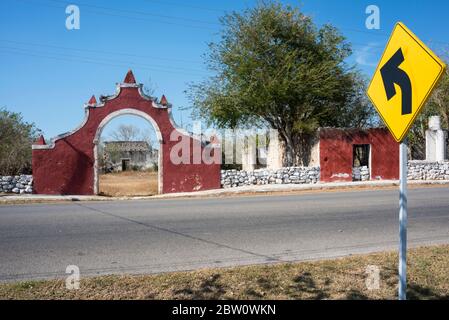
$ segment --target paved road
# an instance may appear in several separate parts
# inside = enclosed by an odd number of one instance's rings
[[[149,273],[210,267],[323,258],[397,248],[398,215],[397,206],[398,191],[394,190],[316,193],[290,196],[266,196],[214,199],[161,200],[110,202],[75,202],[67,204],[0,206],[0,281],[63,277],[67,265],[79,265],[82,275],[91,275],[113,273]],[[409,235],[410,245],[442,243],[449,243],[449,188],[440,188],[411,189],[409,204]]]

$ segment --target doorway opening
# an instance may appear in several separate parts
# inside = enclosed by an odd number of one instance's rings
[[[131,159],[122,159],[122,172],[128,171],[130,167],[130,163]]]
[[[148,116],[143,116],[139,114],[131,114],[125,110],[124,112],[119,112],[104,121],[98,134],[99,138],[96,144],[97,174],[97,193],[104,196],[118,197],[123,196],[148,196],[160,193],[161,186],[160,159],[161,161],[160,142],[160,133],[151,118],[147,119]]]
[[[370,144],[359,144],[357,145],[353,145],[353,154],[352,175],[353,181],[366,181],[370,180],[370,160],[371,156],[370,149]]]

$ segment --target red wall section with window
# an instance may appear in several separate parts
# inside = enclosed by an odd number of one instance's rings
[[[357,129],[345,129],[323,128],[319,130],[320,144],[320,159],[321,175],[320,180],[323,182],[352,181],[353,149],[353,145],[369,144],[371,152],[371,163],[370,167],[371,173],[371,180],[382,179],[380,180],[399,179],[399,145],[393,138],[387,129],[379,128],[363,130]]]

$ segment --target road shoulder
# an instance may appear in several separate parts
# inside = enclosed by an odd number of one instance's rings
[[[297,185],[293,184],[275,185],[259,185],[222,189],[218,189],[194,192],[174,193],[150,196],[124,197],[86,196],[70,195],[0,195],[0,205],[24,204],[74,202],[83,201],[115,201],[138,200],[176,199],[185,198],[198,198],[231,197],[262,195],[287,195],[315,192],[326,192],[349,191],[366,190],[393,189],[399,186],[399,181],[395,180],[384,180],[380,181],[352,182],[321,183]],[[408,181],[409,188],[442,187],[449,187],[449,180],[439,180],[435,181]]]

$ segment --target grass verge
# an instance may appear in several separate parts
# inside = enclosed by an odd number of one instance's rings
[[[397,299],[397,254],[393,252],[366,255],[361,255],[331,260],[295,263],[288,263],[215,269],[208,269],[189,272],[178,272],[154,275],[118,276],[117,275],[82,278],[79,290],[66,290],[64,280],[32,281],[0,284],[0,299]],[[449,245],[410,249],[408,256],[408,299],[449,299]],[[378,266],[380,270],[380,288],[376,290],[368,290],[366,285],[367,277],[366,268],[371,265]]]

